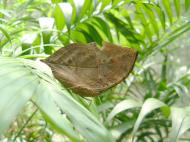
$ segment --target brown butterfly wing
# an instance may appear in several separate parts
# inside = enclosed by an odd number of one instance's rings
[[[131,71],[135,62],[137,56],[137,52],[133,49],[129,48],[122,48],[118,46],[108,43],[104,43],[104,47],[101,51],[93,42],[87,45],[83,44],[71,44],[66,48],[62,48],[57,51],[45,61],[52,69],[54,75],[62,84],[71,89],[78,94],[84,96],[95,96],[100,95],[100,93],[117,84],[126,78]]]

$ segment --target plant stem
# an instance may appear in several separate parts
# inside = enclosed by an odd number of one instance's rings
[[[36,113],[38,110],[38,108],[36,108],[36,109],[31,115],[25,123],[21,128],[15,137],[14,136],[13,142],[16,142],[17,137],[21,134],[23,130],[33,117]]]

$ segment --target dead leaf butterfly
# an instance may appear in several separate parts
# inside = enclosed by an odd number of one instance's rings
[[[116,85],[125,79],[129,74],[132,70],[135,63],[137,57],[137,53],[134,49],[130,48],[123,48],[120,46],[109,43],[104,43],[103,48],[98,48],[95,43],[83,44],[75,43],[67,46],[67,47],[57,50],[54,54],[47,58],[44,62],[49,65],[56,79],[57,79],[66,87],[70,88],[76,93],[82,96],[91,96],[91,97],[99,95],[104,91]]]

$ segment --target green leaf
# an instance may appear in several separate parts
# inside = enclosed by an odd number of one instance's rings
[[[66,23],[68,29],[70,29],[73,12],[73,9],[70,3],[60,3],[58,4],[57,4],[54,11],[54,15],[56,24],[58,30],[62,30],[64,27]]]
[[[109,26],[102,18],[98,17],[93,17],[93,20],[91,22],[93,23],[91,24],[95,26],[96,25],[99,31],[103,32],[104,34],[110,42],[113,42],[112,35],[110,31],[110,27]]]
[[[176,142],[177,142],[178,138],[185,132],[189,129],[190,129],[190,110],[189,106],[188,108],[182,108],[172,107],[171,112],[172,122],[172,126],[171,133],[169,139],[169,141]]]
[[[102,0],[101,3],[101,10],[100,8],[101,11],[104,10],[105,7],[109,5],[112,1],[113,0]]]
[[[153,10],[149,4],[144,4],[143,7],[144,10],[148,16],[151,24],[152,24],[152,26],[157,36],[158,38],[159,36],[159,29],[157,24],[156,17],[153,11]]]
[[[92,2],[92,0],[74,0],[74,2],[76,9],[76,14],[78,19],[80,20],[80,18],[84,16],[86,14],[88,14],[90,7],[90,6]]]
[[[89,42],[88,38],[90,37],[88,36],[86,37],[85,35],[87,34],[84,34],[81,32],[74,30],[76,31],[71,31],[70,36],[70,38],[73,40],[71,41],[83,43],[88,43]],[[86,38],[87,38],[87,39],[86,40]]]
[[[54,10],[54,14],[55,22],[57,29],[61,31],[61,29],[62,31],[66,23],[64,15],[59,5],[56,5],[55,9]]]
[[[158,100],[153,98],[150,98],[146,100],[142,106],[141,110],[139,114],[135,124],[134,126],[133,133],[133,138],[134,136],[135,135],[137,131],[140,126],[140,125],[147,114],[148,114],[154,110],[165,106],[167,105],[162,102]]]
[[[71,22],[73,13],[73,9],[70,3],[59,3],[59,6],[62,11],[62,12],[64,15],[67,27],[69,29],[71,25]]]
[[[113,137],[119,141],[120,141],[120,137],[121,137],[126,134],[127,136],[127,133],[126,132],[130,130],[132,130],[133,127],[135,123],[135,120],[131,119],[133,120],[130,120],[126,122],[124,122],[118,125],[111,129],[111,134],[112,132]]]
[[[1,91],[0,96],[0,116],[1,114],[0,121],[0,134],[1,134],[6,130],[7,130],[12,121],[13,121],[18,114],[25,105],[27,101],[31,98],[35,91],[36,90],[36,86],[38,86],[38,82],[37,77],[32,75],[32,72],[26,68],[25,68],[23,63],[21,67],[19,62],[13,62],[13,64],[12,64],[8,61],[13,61],[11,60],[3,60],[5,59],[0,57],[0,87]],[[15,65],[18,65],[19,67],[15,68]],[[6,66],[6,64],[10,64],[10,66]],[[6,111],[9,110],[8,112]]]
[[[167,32],[167,36],[163,36],[161,39],[154,43],[154,45],[149,48],[150,49],[144,51],[144,53],[147,54],[142,57],[148,57],[146,56],[154,53],[159,49],[166,46],[167,45],[177,38],[184,33],[190,30],[190,24],[189,24],[190,22],[188,21],[186,22],[180,26],[175,29],[174,29],[168,33]]]
[[[67,136],[74,141],[80,141],[80,136],[79,138],[77,134],[72,128],[73,125],[80,133],[85,139],[91,142],[108,142],[115,142],[111,135],[105,127],[85,108],[70,96],[68,92],[59,86],[53,77],[50,68],[45,64],[38,61],[34,61],[16,58],[0,57],[0,87],[1,91],[0,98],[0,132],[1,134],[5,131],[16,116],[30,98],[35,95],[33,100],[41,110],[45,117],[52,125],[57,130],[63,133]],[[66,119],[59,114],[59,107],[62,111],[69,119]],[[69,123],[68,120],[69,120],[73,123]],[[4,110],[9,110],[8,112]],[[55,111],[57,108],[57,112]]]
[[[52,3],[58,3],[62,2],[62,0],[51,0]]]
[[[136,108],[141,106],[141,103],[138,102],[134,100],[128,99],[130,100],[124,100],[118,103],[109,114],[106,120],[107,123],[111,121],[111,119],[117,115],[118,114],[129,109]]]
[[[7,31],[5,30],[7,29],[3,29],[5,28],[0,25],[0,30],[5,36],[10,43],[11,41],[11,37]],[[0,49],[1,47],[1,42],[0,44]]]
[[[42,72],[47,74],[51,76],[51,71],[47,66],[47,65],[37,62],[33,62],[26,60],[22,60],[14,58],[4,58],[0,57],[0,68],[2,68],[0,72],[0,82],[5,82],[0,84],[0,87],[2,91],[0,95],[0,103],[1,101],[0,108],[0,113],[2,117],[0,119],[0,133],[4,132],[8,127],[10,123],[15,117],[21,109],[34,94],[36,95],[37,101],[36,103],[40,109],[45,114],[49,117],[49,121],[55,125],[58,129],[61,132],[65,134],[74,141],[80,141],[79,138],[73,130],[72,126],[67,122],[65,118],[62,117],[58,111],[56,104],[53,105],[52,102],[51,96],[48,96],[49,93],[47,88],[49,87],[46,83],[42,84],[41,82],[45,82],[33,71],[33,68],[38,68],[38,72],[42,75]],[[8,113],[4,111],[8,109],[10,109],[9,113]]]
[[[88,23],[84,24],[80,24],[82,25],[78,26],[78,30],[82,32],[83,32],[83,34],[87,33],[87,35],[89,35],[93,40],[94,41],[98,43],[100,45],[102,45],[102,38],[100,34],[98,32],[95,27]]]
[[[148,17],[147,19],[144,13],[142,8],[142,4],[141,3],[137,3],[139,4],[136,4],[136,13],[135,14],[136,18],[140,20],[141,22],[142,27],[143,25],[144,32],[149,40],[150,42],[151,44],[152,42],[152,38],[153,34],[150,27],[150,23],[148,21]]]
[[[50,86],[49,85],[48,83],[42,80],[39,84],[37,91],[36,89],[36,94],[41,94],[39,95],[35,95],[33,99],[37,106],[40,110],[44,116],[47,121],[51,124],[53,125],[51,126],[59,132],[67,136],[74,142],[80,142],[81,140],[79,136],[73,129],[72,125],[68,120],[68,119],[59,113],[58,110],[57,106],[53,100],[52,96],[54,93],[53,91],[46,87]]]
[[[32,50],[31,49],[31,44],[23,43],[22,44],[22,49],[24,52],[23,51],[21,55],[26,55],[30,54]]]
[[[76,14],[77,18],[80,18],[82,15],[82,13],[81,13],[84,3],[88,2],[85,0],[73,0],[74,4],[76,8]],[[84,13],[83,12],[83,14],[84,14]]]
[[[112,6],[115,6],[119,4],[119,3],[123,3],[125,1],[117,0],[113,0],[112,2]]]
[[[190,1],[189,0],[185,0],[185,11],[187,11],[189,9],[190,5]]]
[[[132,29],[131,28],[129,24],[127,23],[126,23],[120,19],[114,14],[110,12],[111,13],[105,13],[105,17],[112,23],[113,23],[117,31],[119,31],[125,38],[126,39],[132,44],[136,44],[141,42],[139,35]]]
[[[22,48],[22,53],[21,51],[20,55],[27,55],[31,53],[32,53],[33,49],[32,51],[32,45],[35,40],[37,37],[37,35],[35,34],[25,34],[22,38],[22,46],[21,44]]]
[[[162,0],[163,5],[167,15],[169,19],[170,24],[172,24],[173,20],[172,8],[171,7],[170,0]]]
[[[178,18],[180,15],[180,0],[174,0],[175,10],[176,8],[176,14]]]
[[[153,7],[155,10],[159,18],[164,31],[165,31],[166,27],[165,13],[164,12],[161,8],[162,7],[159,7],[158,5]]]
[[[78,130],[87,140],[87,141],[94,142],[115,142],[110,134],[99,121],[96,120],[94,116],[93,116],[84,108],[78,103],[71,98],[66,91],[61,91],[63,92],[57,92],[60,94],[56,94],[52,95],[54,99],[57,103],[60,108],[66,113],[71,120],[73,124]],[[80,108],[81,109],[76,109],[76,108]],[[63,94],[65,95],[60,95]],[[68,107],[65,107],[66,106]]]

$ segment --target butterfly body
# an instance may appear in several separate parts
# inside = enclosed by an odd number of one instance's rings
[[[99,49],[94,43],[84,44],[79,44],[75,43],[71,44],[65,48],[61,48],[52,55],[45,60],[45,63],[50,66],[54,75],[64,86],[69,88],[78,94],[82,96],[95,96],[99,95],[104,91],[114,86],[119,83],[126,78],[131,71],[134,65],[135,61],[137,57],[137,53],[134,49],[130,48],[123,48],[119,46],[108,43],[105,43],[103,48]]]

